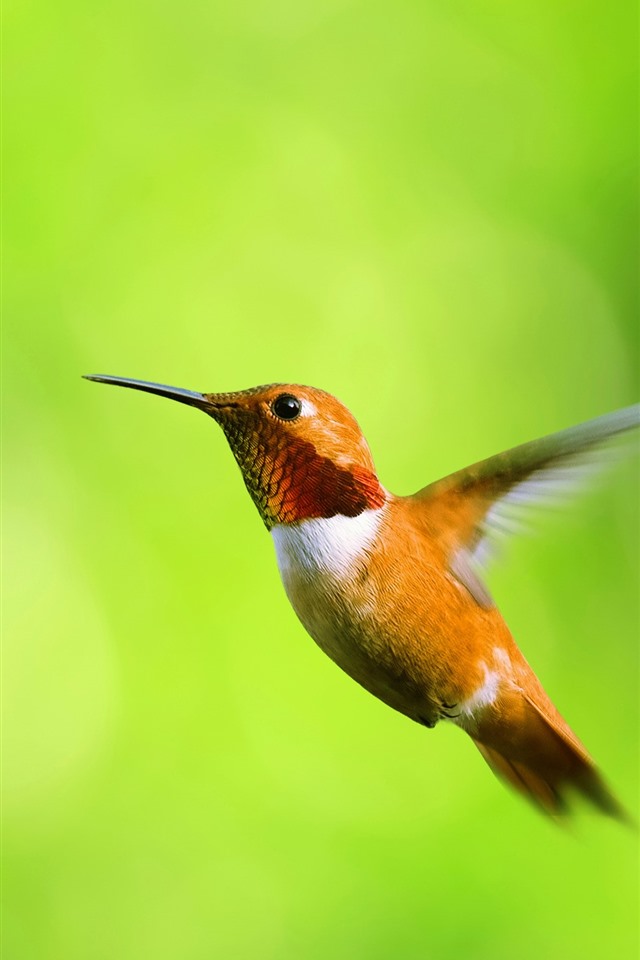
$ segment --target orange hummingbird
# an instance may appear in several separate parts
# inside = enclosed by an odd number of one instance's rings
[[[222,427],[252,498],[274,542],[278,567],[288,598],[306,630],[326,654],[353,679],[386,704],[427,728],[447,719],[468,733],[493,771],[549,813],[558,815],[566,810],[568,788],[583,793],[604,813],[624,819],[625,813],[610,792],[586,750],[554,706],[516,644],[485,585],[480,570],[493,534],[505,524],[510,508],[545,496],[611,438],[640,424],[640,403],[489,458],[440,480],[409,496],[394,496],[380,484],[366,440],[352,414],[334,396],[309,386],[277,384],[231,393],[200,393],[138,380],[92,374],[88,379],[157,394],[203,410]]]

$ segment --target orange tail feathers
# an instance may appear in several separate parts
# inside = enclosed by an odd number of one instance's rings
[[[476,728],[470,733],[480,752],[495,773],[533,801],[543,811],[555,817],[568,813],[567,793],[577,792],[583,795],[605,814],[628,823],[630,818],[609,790],[586,750],[540,688],[536,692],[536,703],[523,691],[515,687],[502,693],[492,709],[479,718]]]

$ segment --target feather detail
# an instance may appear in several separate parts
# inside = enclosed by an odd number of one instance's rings
[[[543,708],[524,692],[513,689],[497,700],[494,708],[479,718],[474,731],[469,731],[481,754],[495,773],[531,800],[543,811],[553,816],[558,816],[569,812],[569,793],[573,791],[581,794],[604,813],[622,821],[629,822],[629,817],[611,793],[586,750],[544,694],[547,710]],[[510,717],[512,722],[504,723],[506,717]]]
[[[531,507],[559,503],[575,490],[578,483],[612,458],[614,438],[640,426],[640,403],[518,447],[482,461],[429,485],[414,495],[414,501],[421,503],[430,514],[447,517],[449,532],[449,565],[452,573],[468,590],[481,606],[488,607],[492,602],[479,573],[492,554],[492,548],[501,538],[527,529],[526,516],[532,513]]]

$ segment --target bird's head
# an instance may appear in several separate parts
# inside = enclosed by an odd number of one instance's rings
[[[148,382],[101,375],[90,375],[88,379],[157,394],[201,409],[221,426],[242,472],[246,486],[268,530],[279,524],[335,515],[356,516],[365,510],[382,506],[386,495],[378,480],[369,448],[355,419],[345,406],[328,393],[312,387],[289,384],[274,384],[231,393],[200,393]]]

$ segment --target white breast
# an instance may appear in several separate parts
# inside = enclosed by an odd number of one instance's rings
[[[333,579],[346,577],[362,560],[375,542],[385,510],[384,506],[378,509],[367,510],[354,518],[340,515],[329,518],[316,518],[293,524],[276,525],[272,530],[279,570],[285,586],[291,574],[310,580],[322,575]]]

